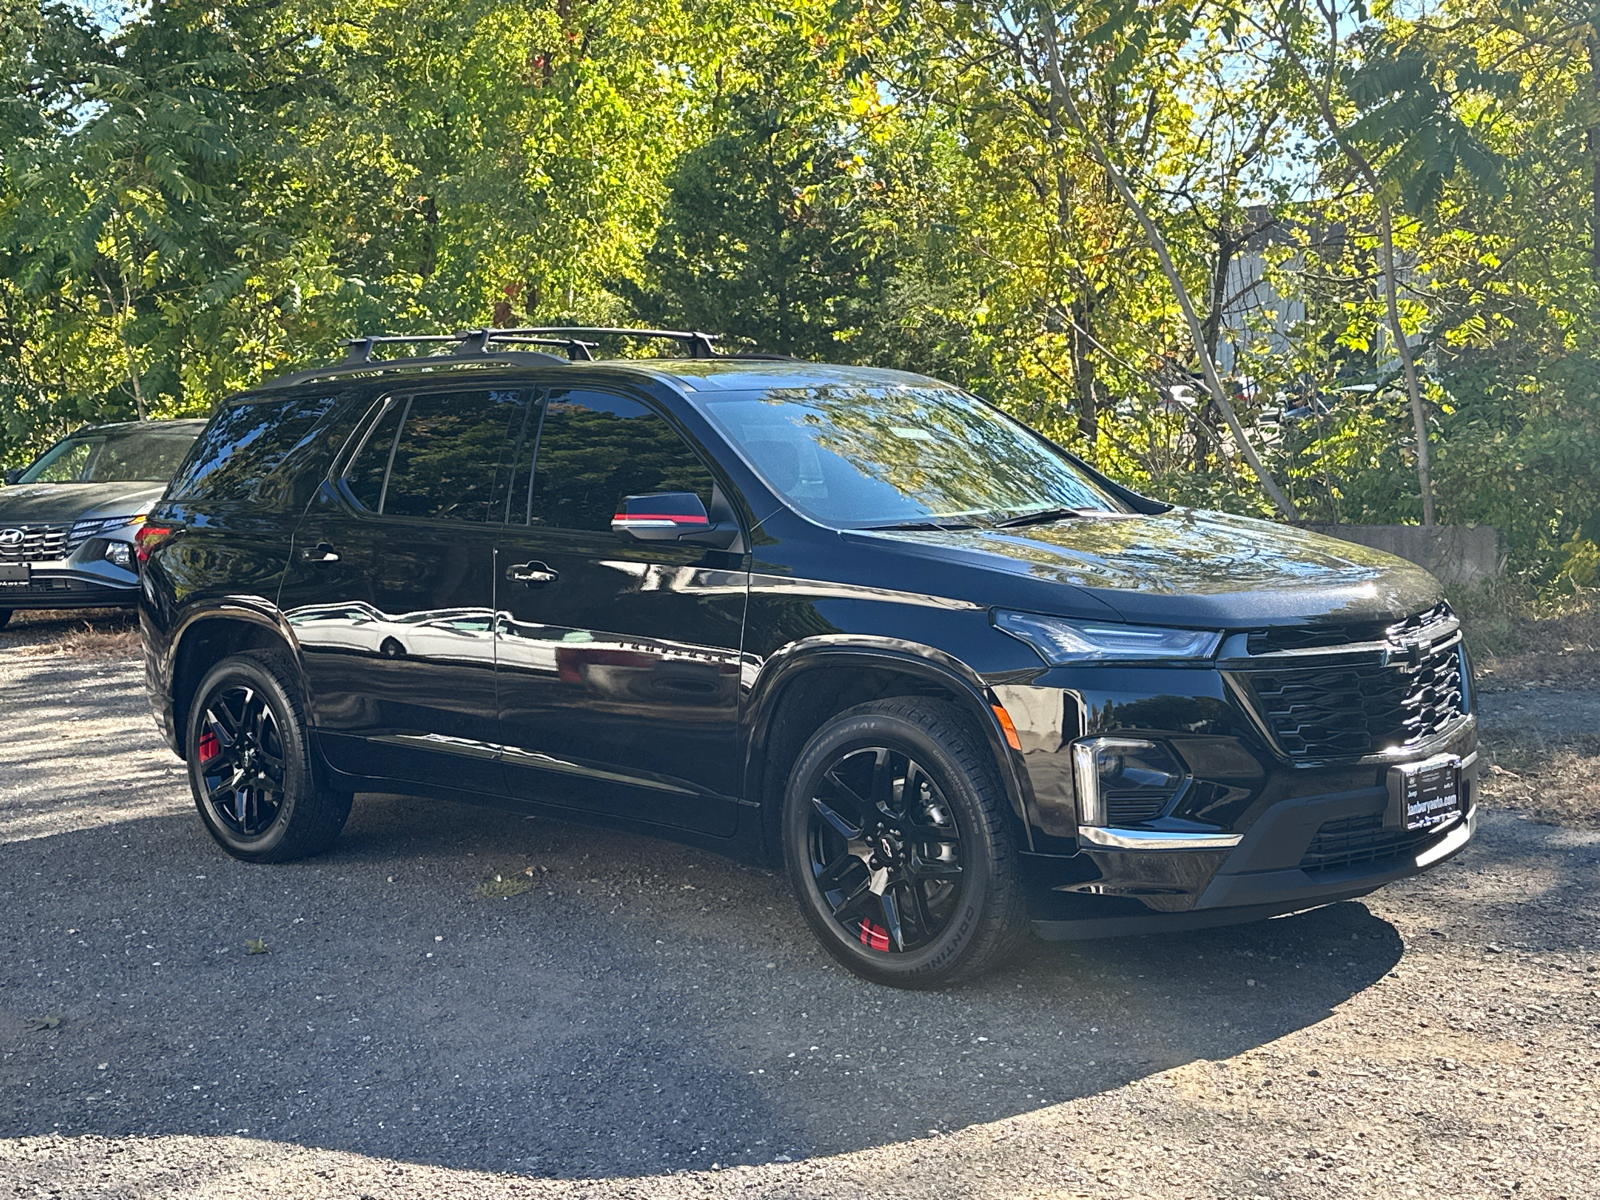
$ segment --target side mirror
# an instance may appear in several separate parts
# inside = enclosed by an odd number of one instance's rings
[[[621,500],[611,523],[612,530],[625,539],[644,542],[686,542],[724,548],[732,544],[740,532],[735,522],[713,523],[698,495],[691,491],[627,496]]]
[[[5,471],[4,476],[4,480],[7,485],[15,484],[20,480],[25,468],[13,468]]]

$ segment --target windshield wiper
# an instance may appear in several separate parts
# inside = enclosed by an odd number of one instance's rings
[[[858,527],[870,531],[944,531],[972,529],[977,526],[968,521],[944,521],[928,518],[916,520]]]
[[[997,528],[1011,528],[1051,522],[1068,518],[1084,518],[1096,515],[1095,510],[1065,507],[1053,507],[997,520],[992,523]]]

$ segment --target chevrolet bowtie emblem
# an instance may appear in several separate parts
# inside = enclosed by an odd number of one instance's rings
[[[1384,649],[1383,666],[1400,665],[1403,670],[1414,671],[1420,667],[1425,656],[1432,648],[1431,643],[1415,641],[1389,645]]]

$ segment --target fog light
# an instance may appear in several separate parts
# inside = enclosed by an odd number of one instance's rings
[[[1161,815],[1187,779],[1171,752],[1152,741],[1111,737],[1098,737],[1073,743],[1072,758],[1080,826],[1122,826],[1151,820]]]
[[[133,562],[133,549],[129,543],[118,541],[113,541],[108,543],[103,555],[104,559],[116,566],[125,570],[131,570]]]

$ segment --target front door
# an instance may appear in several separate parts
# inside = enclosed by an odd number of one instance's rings
[[[736,819],[739,660],[748,578],[741,555],[680,544],[627,542],[609,528],[621,496],[666,491],[696,491],[713,513],[727,510],[711,472],[668,420],[638,399],[596,391],[556,388],[545,394],[532,419],[539,425],[531,484],[522,471],[499,545],[497,648],[501,733],[511,794],[718,836],[731,833]]]
[[[498,794],[504,791],[495,742],[498,715],[494,675],[495,527],[488,519],[500,469],[509,463],[527,419],[524,392],[480,387],[427,389],[383,397],[337,476],[323,484],[297,529],[279,604],[299,640],[306,673],[311,722],[330,765],[353,774],[441,784]]]

